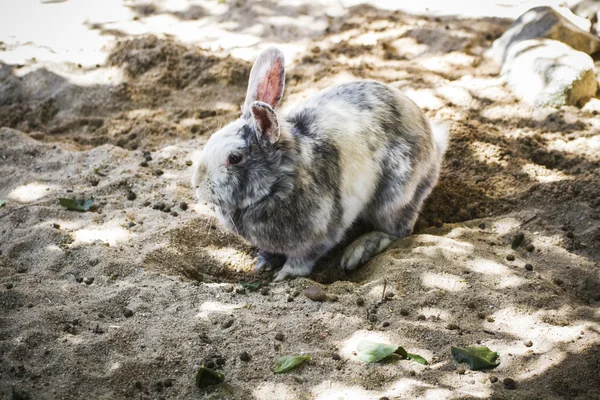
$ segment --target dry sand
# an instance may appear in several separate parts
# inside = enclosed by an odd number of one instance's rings
[[[399,241],[355,273],[347,275],[338,269],[339,248],[320,262],[312,278],[272,284],[269,275],[251,273],[256,249],[220,228],[209,211],[193,202],[188,161],[218,127],[236,117],[243,98],[252,55],[262,47],[261,42],[226,50],[161,35],[141,35],[90,22],[88,29],[106,39],[107,58],[98,66],[46,59],[11,62],[32,44],[7,44],[0,56],[0,110],[0,199],[7,201],[0,214],[0,398],[13,398],[13,389],[34,399],[374,399],[387,398],[600,399],[600,134],[600,98],[592,99],[584,108],[530,109],[516,100],[481,55],[511,22],[500,19],[414,16],[361,5],[325,18],[316,6],[278,6],[270,2],[215,3],[225,13],[215,18],[207,7],[170,10],[161,2],[130,7],[132,25],[154,27],[160,18],[177,18],[185,28],[216,20],[233,36],[247,33],[273,44],[282,39],[288,60],[285,106],[333,83],[358,78],[379,79],[405,91],[423,107],[430,118],[450,124],[452,137],[440,182],[424,208],[416,234]],[[357,341],[364,338],[400,345],[430,361],[428,366],[397,359],[365,365],[355,355]],[[500,366],[491,371],[475,372],[452,360],[450,346],[484,345],[500,353]],[[197,367],[212,361],[226,377],[224,385],[199,390],[193,381]],[[274,362],[284,354],[309,354],[313,359],[289,374],[273,374]],[[57,197],[95,198],[95,211],[84,213],[67,211],[58,204]],[[275,22],[299,13],[315,23],[314,29],[284,29]],[[336,301],[314,302],[301,293],[310,284],[320,285]],[[272,18],[272,29],[259,32],[245,19]],[[263,281],[262,291],[244,291],[239,281]],[[525,233],[524,243],[515,251],[510,244],[517,233]],[[503,385],[504,378],[513,378],[517,387]],[[251,360],[239,360],[244,350]]]

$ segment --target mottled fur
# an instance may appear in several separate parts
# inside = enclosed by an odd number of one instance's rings
[[[322,91],[295,108],[284,119],[273,112],[283,93],[283,55],[272,47],[261,54],[251,74],[248,93],[242,117],[213,135],[205,147],[196,163],[193,180],[199,199],[215,204],[222,223],[262,250],[258,267],[268,266],[276,253],[288,258],[276,279],[309,275],[315,262],[341,240],[350,226],[359,219],[366,219],[377,230],[358,239],[347,249],[342,260],[343,268],[353,269],[385,249],[393,239],[410,235],[423,201],[437,182],[441,160],[448,140],[444,131],[434,134],[424,114],[414,103],[399,91],[377,81],[360,81],[334,86]],[[226,159],[231,152],[243,154],[243,162],[230,166]]]

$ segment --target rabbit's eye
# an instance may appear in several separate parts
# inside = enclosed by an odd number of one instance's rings
[[[230,164],[238,164],[242,159],[242,155],[239,153],[237,153],[233,152],[235,153],[230,153],[228,157],[228,160]]]

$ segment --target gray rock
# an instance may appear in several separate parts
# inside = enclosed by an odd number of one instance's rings
[[[494,42],[492,47],[486,55],[501,65],[506,58],[510,48],[522,41],[531,39],[544,38],[556,40],[564,43],[579,51],[589,54],[593,54],[600,51],[600,38],[585,31],[579,28],[558,12],[550,7],[543,6],[533,8],[528,11],[519,17],[503,35]]]
[[[593,20],[596,16],[599,11],[600,13],[600,0],[583,0],[578,2],[570,8],[573,13],[578,16],[586,19]]]
[[[549,106],[574,105],[581,106],[596,94],[598,84],[595,76],[593,59],[588,55],[573,49],[565,44],[558,41],[546,39],[533,39],[522,41],[511,46],[508,52],[501,72],[514,92],[524,101],[534,106]]]

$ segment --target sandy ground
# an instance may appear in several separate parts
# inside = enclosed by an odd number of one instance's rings
[[[64,29],[80,35],[45,35],[15,26],[0,44],[0,199],[7,202],[0,210],[0,397],[14,399],[13,390],[36,399],[372,399],[389,398],[598,399],[600,385],[600,98],[593,99],[583,108],[531,109],[517,101],[481,55],[511,22],[507,19],[442,15],[443,9],[422,17],[384,9],[386,5],[350,7],[344,3],[241,1],[125,3],[108,1],[96,13],[76,1],[31,3],[32,21],[73,12]],[[379,79],[405,91],[434,119],[450,124],[452,137],[440,182],[425,206],[415,234],[396,243],[357,272],[347,275],[338,269],[340,248],[322,260],[311,278],[271,284],[269,275],[253,275],[255,249],[219,227],[210,211],[193,202],[188,161],[216,129],[236,117],[243,99],[251,59],[265,44],[280,44],[288,58],[285,107],[333,83],[359,78]],[[430,361],[428,366],[398,359],[364,365],[355,355],[357,341],[364,338],[400,345]],[[500,353],[500,366],[491,371],[473,372],[451,360],[450,346],[485,345]],[[197,367],[211,361],[227,378],[218,388],[198,389],[193,382]],[[289,374],[273,374],[274,362],[284,354],[309,354],[313,359]],[[67,211],[58,204],[57,197],[95,198],[95,210],[85,213]],[[306,298],[302,291],[311,284],[321,286],[335,300],[321,303]],[[263,281],[260,291],[243,290],[240,281]],[[519,231],[525,234],[523,245],[513,251],[510,244]],[[496,6],[511,17],[530,2],[510,8]],[[517,387],[503,385],[504,378],[513,378]],[[27,15],[26,9],[14,9],[15,15]],[[69,41],[89,41],[89,48]],[[239,359],[244,350],[251,360]]]

